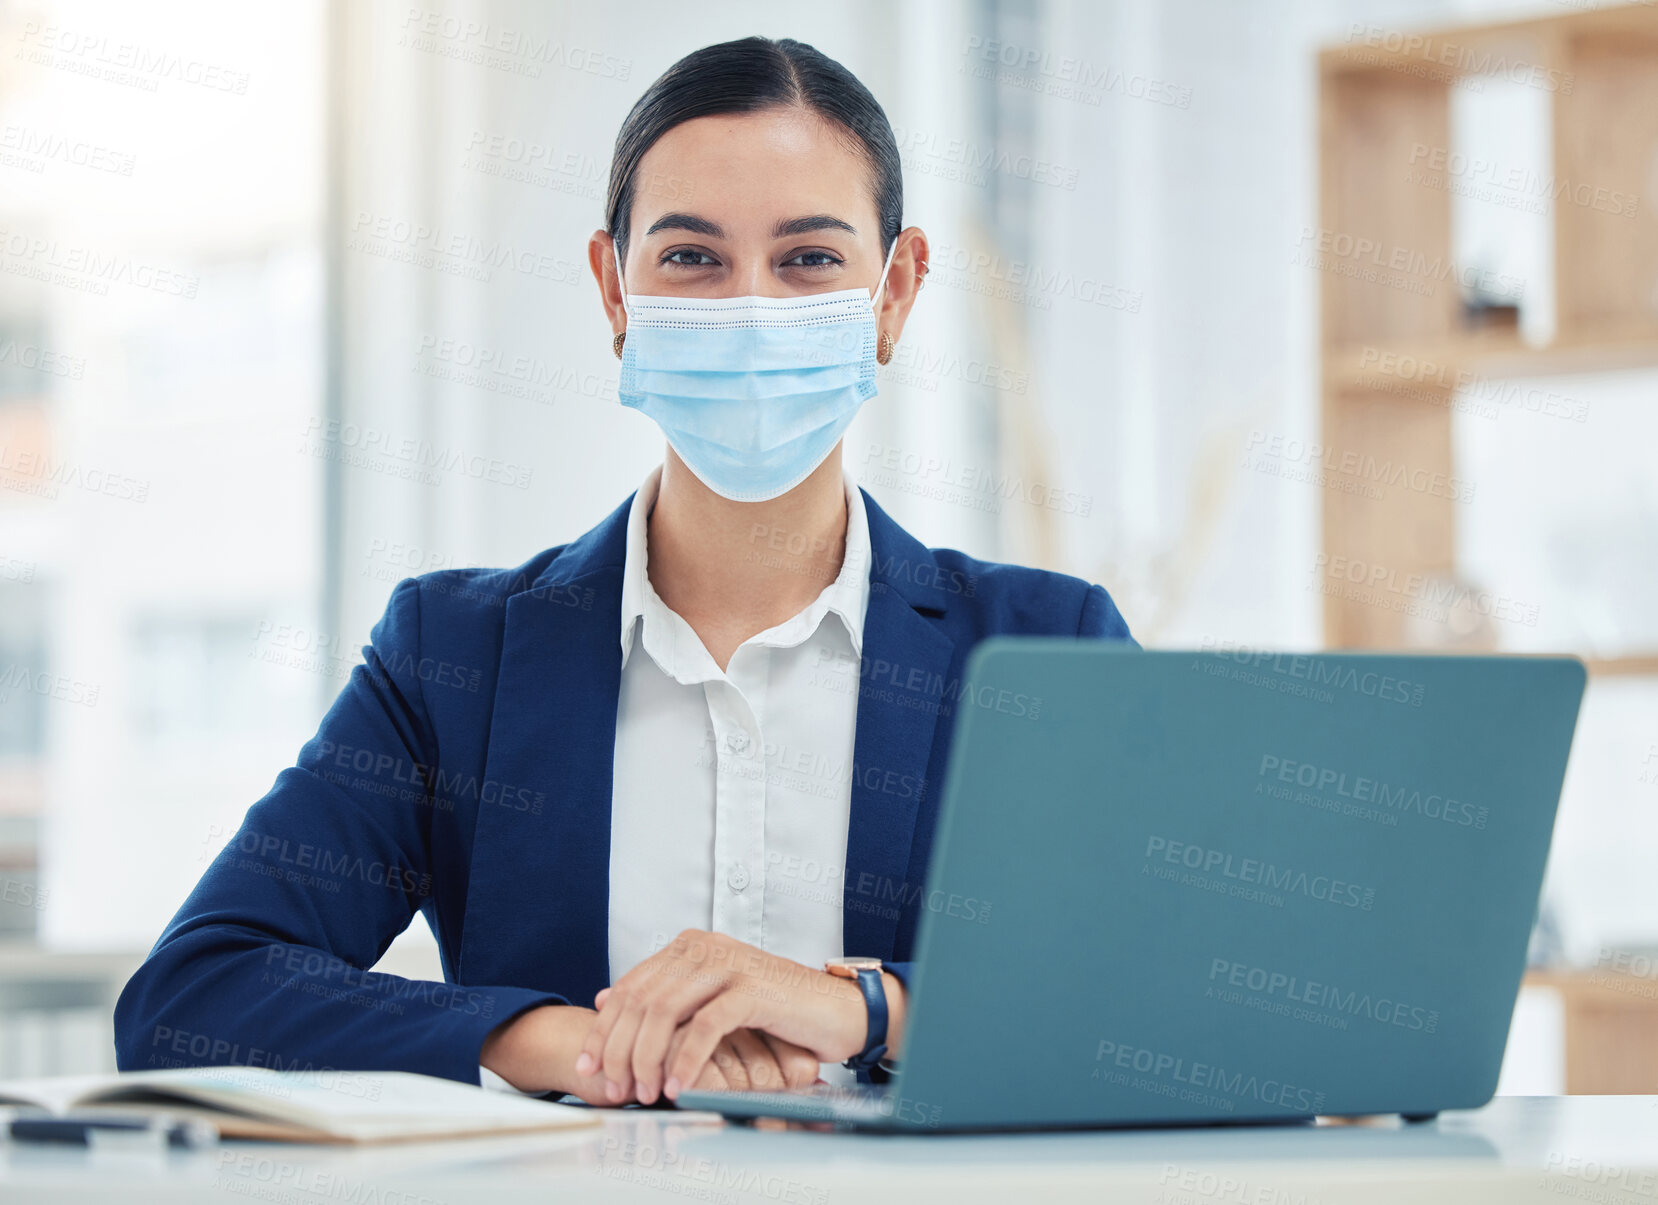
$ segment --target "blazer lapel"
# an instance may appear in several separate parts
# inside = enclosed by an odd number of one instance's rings
[[[865,492],[872,556],[869,604],[864,623],[854,751],[854,772],[843,901],[843,939],[846,954],[893,959],[899,912],[923,890],[925,884],[909,881],[912,846],[919,809],[936,793],[937,784],[925,780],[938,722],[952,723],[954,691],[948,677],[956,647],[937,622],[947,597],[931,553],[878,508]]]
[[[629,497],[609,518],[566,549],[525,589],[508,597],[486,770],[486,795],[479,805],[463,934],[462,981],[550,990],[586,1006],[607,982],[610,825],[615,727],[620,675],[619,618]]]
[[[629,498],[609,518],[560,553],[532,583],[508,598],[486,768],[486,796],[479,802],[458,977],[470,984],[508,984],[554,992],[585,1006],[608,981],[610,827],[616,711],[620,681],[619,618]],[[864,623],[845,882],[843,936],[846,953],[892,959],[900,912],[925,886],[908,880],[917,815],[938,789],[926,778],[938,722],[952,723],[955,693],[948,677],[956,649],[937,621],[948,598],[932,555],[865,495],[872,554],[869,604]]]

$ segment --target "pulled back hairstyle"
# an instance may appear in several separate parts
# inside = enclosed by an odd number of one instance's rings
[[[616,242],[618,258],[625,258],[639,165],[649,148],[675,126],[698,117],[751,112],[775,106],[798,106],[834,123],[855,139],[870,168],[883,257],[902,227],[901,163],[894,134],[884,111],[864,85],[842,65],[807,44],[788,38],[776,40],[756,36],[703,47],[679,60],[647,88],[623,122],[615,144],[607,191],[606,228]]]

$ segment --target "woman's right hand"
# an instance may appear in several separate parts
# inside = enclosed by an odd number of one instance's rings
[[[616,1106],[634,1099],[633,1095],[615,1096],[602,1071],[582,1077],[574,1067],[597,1013],[592,1009],[551,1004],[531,1009],[492,1031],[481,1048],[479,1063],[524,1092],[568,1092],[593,1105]],[[814,1053],[767,1033],[745,1029],[727,1034],[693,1087],[706,1090],[754,1090],[775,1091],[807,1085],[817,1080],[819,1064]],[[676,1035],[671,1049],[677,1050],[680,1035]]]
[[[546,1005],[530,1009],[491,1031],[480,1049],[479,1063],[521,1091],[534,1093],[561,1092],[575,1095],[591,1104],[606,1105],[625,1103],[608,1098],[603,1073],[583,1077],[575,1072],[575,1061],[597,1014],[595,1010],[565,1005]]]

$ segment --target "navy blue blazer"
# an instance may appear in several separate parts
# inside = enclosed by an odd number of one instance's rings
[[[197,885],[121,995],[114,1016],[120,1069],[227,1064],[421,1072],[476,1084],[479,1046],[493,1027],[537,1003],[591,1003],[608,975],[608,867],[614,736],[621,667],[619,621],[629,499],[589,533],[511,570],[457,569],[400,581],[347,683],[293,767],[283,770]],[[905,966],[925,899],[924,882],[966,653],[983,637],[1011,632],[1133,640],[1106,590],[1073,577],[924,548],[865,495],[873,560],[857,709],[844,902],[844,951]],[[446,982],[421,982],[367,971],[421,910],[437,938]]]

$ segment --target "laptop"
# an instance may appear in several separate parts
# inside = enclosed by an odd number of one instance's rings
[[[773,1093],[684,1091],[678,1105],[742,1118],[771,1117],[909,1132],[1284,1121],[1397,1112],[1412,1120],[1485,1104],[1494,1094],[1538,901],[1562,781],[1587,673],[1572,657],[1141,651],[1104,643],[1028,637],[985,640],[969,658],[928,880],[928,900],[976,899],[976,908],[925,908],[919,920],[902,1061],[888,1084]],[[998,706],[1022,693],[1025,707]]]

